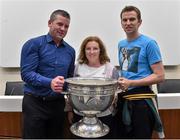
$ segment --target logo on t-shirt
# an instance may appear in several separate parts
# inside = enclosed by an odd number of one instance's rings
[[[121,47],[119,51],[120,61],[119,59],[120,63],[120,66],[121,70],[131,72],[137,73],[138,71],[138,61],[140,50],[142,48],[136,47],[132,47],[134,48],[129,49],[126,47],[122,47],[122,49]]]

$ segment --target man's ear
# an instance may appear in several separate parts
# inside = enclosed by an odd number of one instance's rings
[[[139,25],[143,24],[142,23],[142,19],[140,20],[139,21]]]
[[[48,22],[48,26],[49,28],[52,22],[50,19]]]

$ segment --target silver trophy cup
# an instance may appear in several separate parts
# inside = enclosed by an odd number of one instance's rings
[[[116,89],[117,89],[117,80],[106,78],[87,78],[73,77],[75,78],[70,78],[66,79],[67,84],[68,88],[69,99],[74,109],[78,111],[79,113],[83,114],[83,118],[78,122],[74,123],[70,128],[71,132],[75,135],[86,138],[95,138],[105,136],[109,131],[109,127],[98,119],[97,114],[102,112],[109,108],[110,107],[114,98]]]

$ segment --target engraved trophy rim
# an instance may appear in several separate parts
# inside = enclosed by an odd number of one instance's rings
[[[115,79],[110,78],[94,77],[88,78],[90,77],[84,77],[86,78],[82,77],[73,77],[65,79],[65,83],[66,82],[70,84],[85,86],[101,86],[112,85],[117,83],[117,80]],[[102,82],[97,82],[97,81],[101,81]]]

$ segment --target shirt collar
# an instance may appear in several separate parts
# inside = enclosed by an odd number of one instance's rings
[[[47,41],[48,43],[53,42],[54,42],[51,35],[48,33],[46,36]],[[60,46],[64,46],[65,48],[66,44],[65,46],[65,42],[66,41],[62,40]]]

